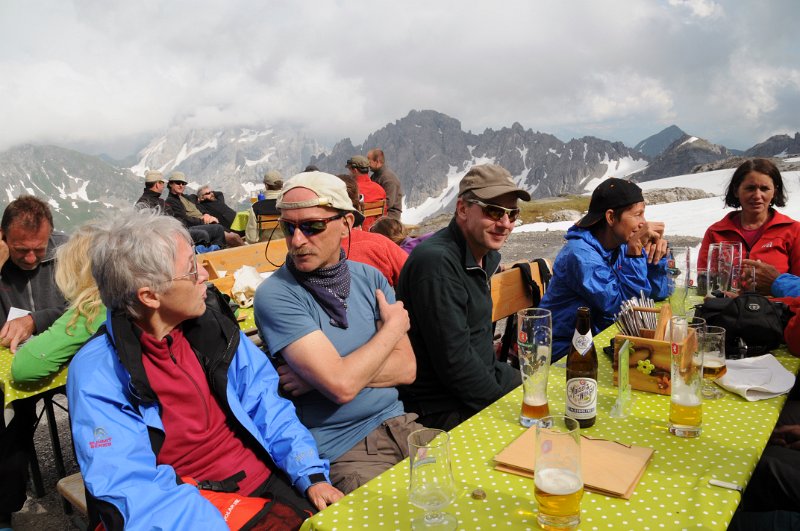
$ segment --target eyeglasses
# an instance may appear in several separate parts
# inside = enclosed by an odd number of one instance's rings
[[[298,223],[282,219],[278,220],[284,233],[290,237],[294,235],[296,229],[300,229],[304,236],[310,236],[319,234],[325,231],[329,223],[335,220],[343,218],[345,214],[341,213],[328,218],[304,220]]]
[[[203,197],[214,196],[214,193],[210,191],[209,192],[203,193],[201,196]]]
[[[475,204],[481,207],[484,215],[492,220],[496,222],[501,220],[505,214],[507,215],[510,222],[515,222],[520,213],[520,209],[518,208],[509,209],[501,206],[485,203],[479,200],[471,199],[467,199],[469,203]]]
[[[190,280],[196,284],[199,277],[199,272],[197,258],[196,250],[194,246],[192,246],[192,255],[193,259],[190,271],[184,274],[170,279],[171,281],[182,280]]]

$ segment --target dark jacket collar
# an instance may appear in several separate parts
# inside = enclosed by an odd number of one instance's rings
[[[461,254],[461,260],[465,269],[469,269],[482,268],[487,275],[492,275],[497,269],[501,261],[501,257],[500,253],[494,250],[490,250],[484,257],[484,263],[483,267],[476,261],[467,244],[466,239],[454,216],[445,230],[449,231],[451,237],[458,247]]]

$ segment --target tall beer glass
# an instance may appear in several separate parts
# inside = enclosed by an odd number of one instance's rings
[[[538,506],[537,522],[544,529],[575,529],[580,522],[580,503],[584,490],[581,472],[580,433],[578,422],[574,419],[562,415],[542,417],[536,426],[535,469],[534,474],[535,496]]]
[[[703,333],[700,328],[694,329],[689,327],[687,320],[682,317],[673,317],[670,322],[671,364],[671,383],[669,425],[669,432],[680,437],[699,437],[701,432],[702,408],[703,354],[697,343],[703,339],[697,337]]]
[[[701,342],[703,354],[703,380],[702,396],[706,399],[715,399],[720,398],[723,394],[719,387],[714,384],[714,380],[723,376],[726,372],[725,337],[725,329],[718,326],[707,326]]]
[[[669,300],[670,305],[673,315],[682,316],[686,315],[686,299],[688,295],[688,290],[690,285],[691,265],[690,251],[689,247],[678,247],[670,249],[667,262],[667,269],[670,295]]]
[[[719,267],[721,247],[722,244],[718,243],[709,245],[707,258],[708,292],[720,290],[720,274]]]
[[[547,398],[547,384],[551,355],[552,331],[552,319],[550,310],[535,308],[528,308],[517,312],[517,337],[518,353],[523,386],[523,401],[519,420],[521,425],[529,427],[536,423],[539,418],[549,415]]]

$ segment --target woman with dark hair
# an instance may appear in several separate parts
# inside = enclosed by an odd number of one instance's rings
[[[800,274],[800,223],[777,211],[773,207],[783,207],[786,203],[786,195],[780,171],[770,160],[757,158],[744,162],[736,169],[726,190],[725,201],[726,206],[738,208],[707,229],[698,256],[698,264],[705,264],[710,244],[726,241],[742,242],[744,257],[750,259],[756,268],[757,279],[761,277],[760,268],[771,266],[779,273]]]

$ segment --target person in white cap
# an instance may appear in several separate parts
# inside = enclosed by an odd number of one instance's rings
[[[282,389],[294,402],[301,420],[312,432],[322,457],[331,460],[331,480],[334,485],[346,494],[408,456],[407,434],[422,427],[415,422],[416,415],[405,413],[394,386],[413,382],[416,372],[416,364],[408,337],[409,319],[402,303],[395,302],[393,290],[379,271],[371,266],[346,260],[340,243],[357,221],[363,219],[348,197],[344,182],[332,175],[320,172],[309,172],[296,175],[285,183],[277,204],[289,252],[285,264],[259,286],[255,295],[255,319],[269,353],[277,361]]]

